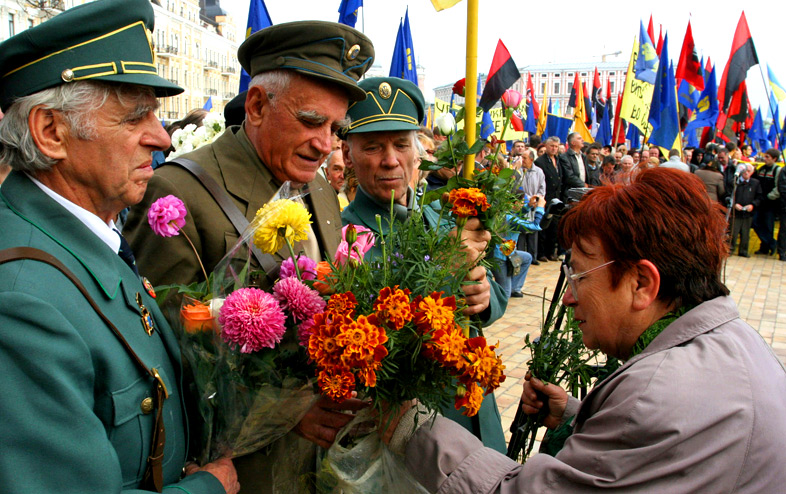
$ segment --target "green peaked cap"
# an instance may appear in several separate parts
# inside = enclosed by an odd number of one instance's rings
[[[82,80],[106,81],[142,85],[154,88],[157,96],[171,96],[183,92],[182,88],[157,75],[150,32],[154,29],[154,12],[149,0],[99,0],[72,8],[37,26],[23,31],[0,44],[0,105],[4,111],[18,98],[60,85]]]
[[[384,131],[418,130],[423,119],[425,110],[425,101],[422,93],[416,85],[408,80],[392,77],[374,77],[365,79],[358,84],[365,91],[366,99],[352,104],[349,108],[347,116],[351,118],[351,124],[340,131],[342,136],[349,134]]]
[[[355,101],[365,97],[357,82],[372,65],[374,58],[374,48],[370,39],[362,33],[344,24],[322,21],[297,21],[274,25],[261,30],[248,37],[238,49],[238,59],[242,66],[251,77],[264,72],[274,70],[293,70],[307,76],[324,80],[338,85],[347,91],[350,100]]]

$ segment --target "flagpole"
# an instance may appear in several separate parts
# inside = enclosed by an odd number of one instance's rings
[[[465,123],[464,127],[467,145],[471,147],[476,140],[477,96],[477,55],[478,33],[478,6],[479,0],[467,0],[467,34],[466,57],[465,102]],[[467,178],[471,178],[474,173],[475,154],[465,156],[463,168],[463,175]]]

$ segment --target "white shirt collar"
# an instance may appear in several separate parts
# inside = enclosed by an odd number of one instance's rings
[[[98,216],[73,203],[46,186],[31,175],[27,174],[28,178],[52,199],[62,206],[77,218],[114,252],[118,253],[120,249],[120,238],[115,229],[114,221],[110,220],[108,224],[103,222]]]

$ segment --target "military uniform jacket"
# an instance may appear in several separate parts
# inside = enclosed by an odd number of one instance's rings
[[[155,235],[147,222],[147,212],[151,204],[161,197],[171,194],[183,200],[188,212],[183,230],[194,243],[208,274],[238,241],[239,236],[234,227],[210,194],[190,172],[177,165],[166,165],[157,169],[149,184],[143,201],[131,210],[123,233],[134,250],[140,271],[156,285],[177,283],[187,284],[204,279],[193,249],[182,236],[166,238]],[[241,126],[229,127],[214,143],[182,156],[196,162],[225,189],[239,210],[251,222],[258,210],[272,198],[281,185],[261,161]],[[309,193],[304,200],[312,216],[312,225],[322,253],[334,254],[340,240],[341,223],[339,206],[335,192],[321,175],[317,174],[315,180],[308,184]]]
[[[142,401],[153,396],[154,381],[140,369],[112,331],[102,321],[75,286],[59,270],[39,261],[21,260],[0,265],[0,383],[4,396],[0,403],[0,451],[0,484],[4,493],[99,493],[138,492],[150,453],[155,411],[146,410]],[[105,315],[112,321],[147,367],[158,369],[171,396],[164,401],[165,442],[163,467],[165,492],[224,493],[219,480],[202,471],[179,482],[187,451],[187,427],[180,389],[180,355],[174,335],[136,274],[86,226],[21,173],[12,172],[0,191],[0,249],[25,246],[41,249],[57,258],[80,280]],[[144,329],[137,294],[153,316],[155,329],[150,337]]]
[[[493,393],[486,396],[477,415],[473,417],[467,417],[463,415],[452,406],[442,410],[443,415],[458,423],[477,437],[482,440],[484,445],[501,453],[506,452],[506,445],[499,412]],[[355,199],[342,211],[342,218],[345,224],[350,223],[367,227],[376,233],[380,233],[376,223],[376,215],[380,214],[384,218],[389,218],[389,206],[382,205],[367,195],[362,187],[358,187]],[[507,298],[497,283],[487,274],[491,288],[489,307],[482,315],[486,316],[485,324],[489,325],[504,315],[507,304]],[[429,225],[439,225],[439,214],[426,205],[423,212],[424,218]],[[397,221],[405,221],[408,216],[408,209],[398,205],[393,209]],[[373,257],[383,255],[378,243],[365,255]],[[382,235],[388,235],[390,226],[389,222],[382,219]],[[414,196],[410,189],[410,197]]]

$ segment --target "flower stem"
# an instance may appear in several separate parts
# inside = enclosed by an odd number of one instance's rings
[[[200,256],[197,251],[193,243],[188,236],[185,231],[181,230],[180,231],[186,239],[194,252],[201,269],[205,278],[206,283],[208,280],[208,276],[205,269]]]
[[[290,253],[298,280],[302,282],[302,279],[298,264],[298,261],[296,256],[292,245],[289,240],[285,235],[284,239]]]

